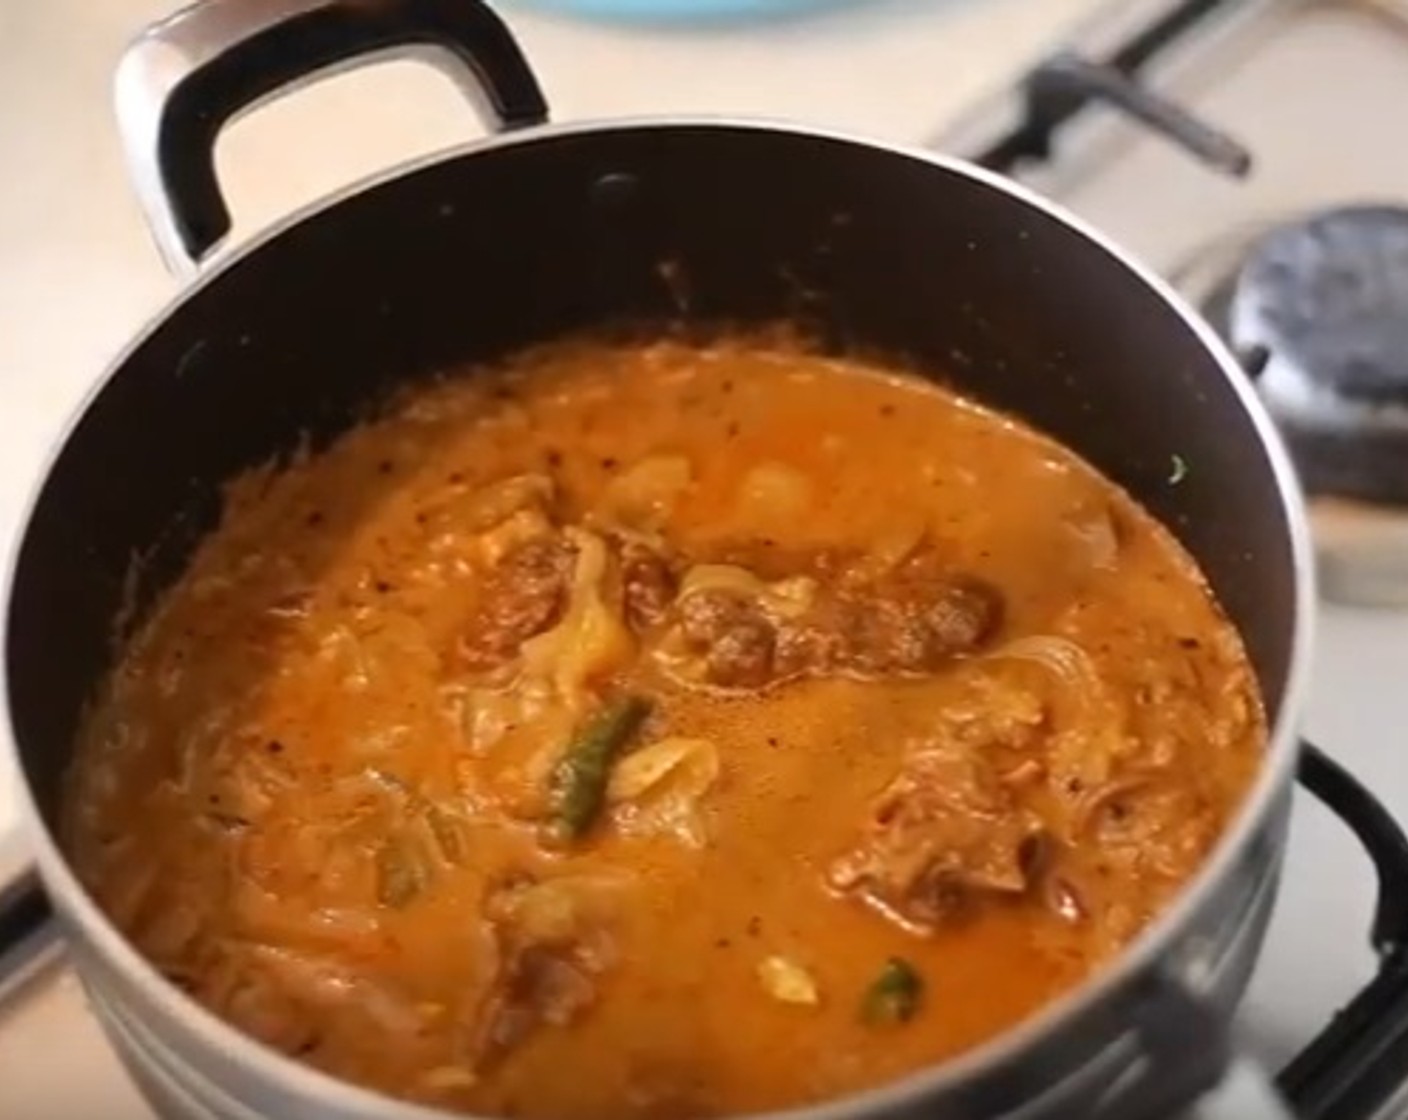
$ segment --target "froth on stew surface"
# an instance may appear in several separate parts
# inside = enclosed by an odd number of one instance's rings
[[[1101,967],[1152,919],[1199,866],[1249,785],[1263,753],[1266,722],[1244,650],[1188,555],[1128,496],[1058,444],[921,380],[783,344],[740,339],[707,345],[562,343],[422,387],[318,454],[235,481],[220,525],[129,642],[87,718],[66,805],[68,851],[102,907],[163,974],[235,1026],[303,1062],[388,1093],[467,1112],[559,1120],[727,1116],[833,1098],[902,1077],[992,1038]]]

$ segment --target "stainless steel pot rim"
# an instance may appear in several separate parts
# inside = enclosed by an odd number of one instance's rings
[[[1310,535],[1300,483],[1274,424],[1233,356],[1213,330],[1167,282],[1082,219],[1018,183],[954,157],[821,126],[746,117],[695,115],[632,117],[542,125],[484,138],[412,159],[363,178],[292,212],[234,250],[224,250],[160,309],[118,355],[72,413],[35,483],[6,562],[1,626],[6,636],[20,550],[47,478],[88,409],[141,346],[194,295],[289,230],[362,193],[443,163],[504,149],[570,137],[622,131],[695,129],[770,132],[834,142],[912,160],[979,184],[1068,227],[1094,245],[1161,298],[1217,362],[1249,416],[1289,511],[1289,534],[1297,580],[1291,657],[1265,761],[1254,787],[1214,851],[1182,894],[1111,965],[996,1038],[952,1059],[879,1088],[812,1106],[753,1115],[750,1120],[840,1120],[877,1109],[913,1107],[923,1098],[1001,1065],[1139,976],[1156,972],[1159,959],[1215,886],[1231,870],[1294,777],[1297,756],[1296,727],[1308,683],[1316,597]],[[382,1120],[390,1103],[405,1120],[443,1120],[454,1113],[398,1101],[309,1067],[264,1046],[219,1018],[162,977],[108,920],[72,872],[42,817],[27,781],[21,781],[19,798],[44,882],[57,887],[55,905],[86,932],[125,982],[145,991],[164,1016],[180,1021],[208,1047],[272,1080],[291,1093],[333,1101],[346,1116]],[[5,749],[23,775],[10,708],[7,640],[0,652]]]

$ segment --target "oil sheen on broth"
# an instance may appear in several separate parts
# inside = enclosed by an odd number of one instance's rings
[[[700,345],[564,343],[421,389],[292,469],[256,472],[233,484],[222,523],[135,636],[87,720],[68,801],[67,844],[98,902],[165,975],[240,1028],[304,1062],[383,1091],[454,1109],[559,1120],[730,1115],[830,1098],[892,1080],[987,1040],[1084,978],[1140,930],[1198,866],[1250,782],[1265,744],[1264,717],[1244,652],[1188,556],[1132,499],[1057,444],[919,380],[754,339]]]

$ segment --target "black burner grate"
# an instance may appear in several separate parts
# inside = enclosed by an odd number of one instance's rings
[[[1302,1120],[1361,1120],[1376,1115],[1403,1086],[1408,1065],[1408,839],[1386,808],[1340,766],[1313,745],[1304,746],[1299,781],[1349,827],[1374,863],[1379,888],[1370,939],[1381,961],[1377,975],[1279,1075],[1280,1087]]]
[[[1116,47],[1103,61],[1076,59],[1064,52],[1037,66],[1023,83],[1024,117],[1017,126],[968,158],[977,164],[1005,174],[1015,173],[1025,163],[1049,160],[1056,135],[1086,109],[1098,103],[1111,104],[1135,116],[1211,164],[1236,176],[1249,172],[1251,156],[1232,138],[1214,129],[1140,85],[1137,79],[1147,65],[1204,21],[1238,5],[1243,0],[1185,0]]]

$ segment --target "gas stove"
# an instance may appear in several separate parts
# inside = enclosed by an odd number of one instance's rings
[[[1394,750],[1394,734],[1408,724],[1408,611],[1408,485],[1408,313],[1408,160],[1390,138],[1408,98],[1408,0],[1123,0],[1099,15],[982,103],[919,141],[1021,180],[1120,241],[1178,286],[1227,338],[1280,420],[1310,490],[1323,593],[1306,735],[1323,749],[1307,751],[1278,909],[1239,1022],[1247,1050],[1271,1069],[1303,1117],[1348,1120],[1408,1116],[1408,844],[1394,819],[1408,821],[1408,753]],[[76,1015],[92,1035],[73,981],[45,966],[57,952],[32,880],[5,878],[20,857],[0,844],[0,952],[0,998],[23,987],[1,1018],[29,1015],[29,1029],[63,1044]],[[145,1114],[125,1084],[114,1082],[113,1105],[124,1117]],[[122,1079],[111,1059],[100,1074]]]

